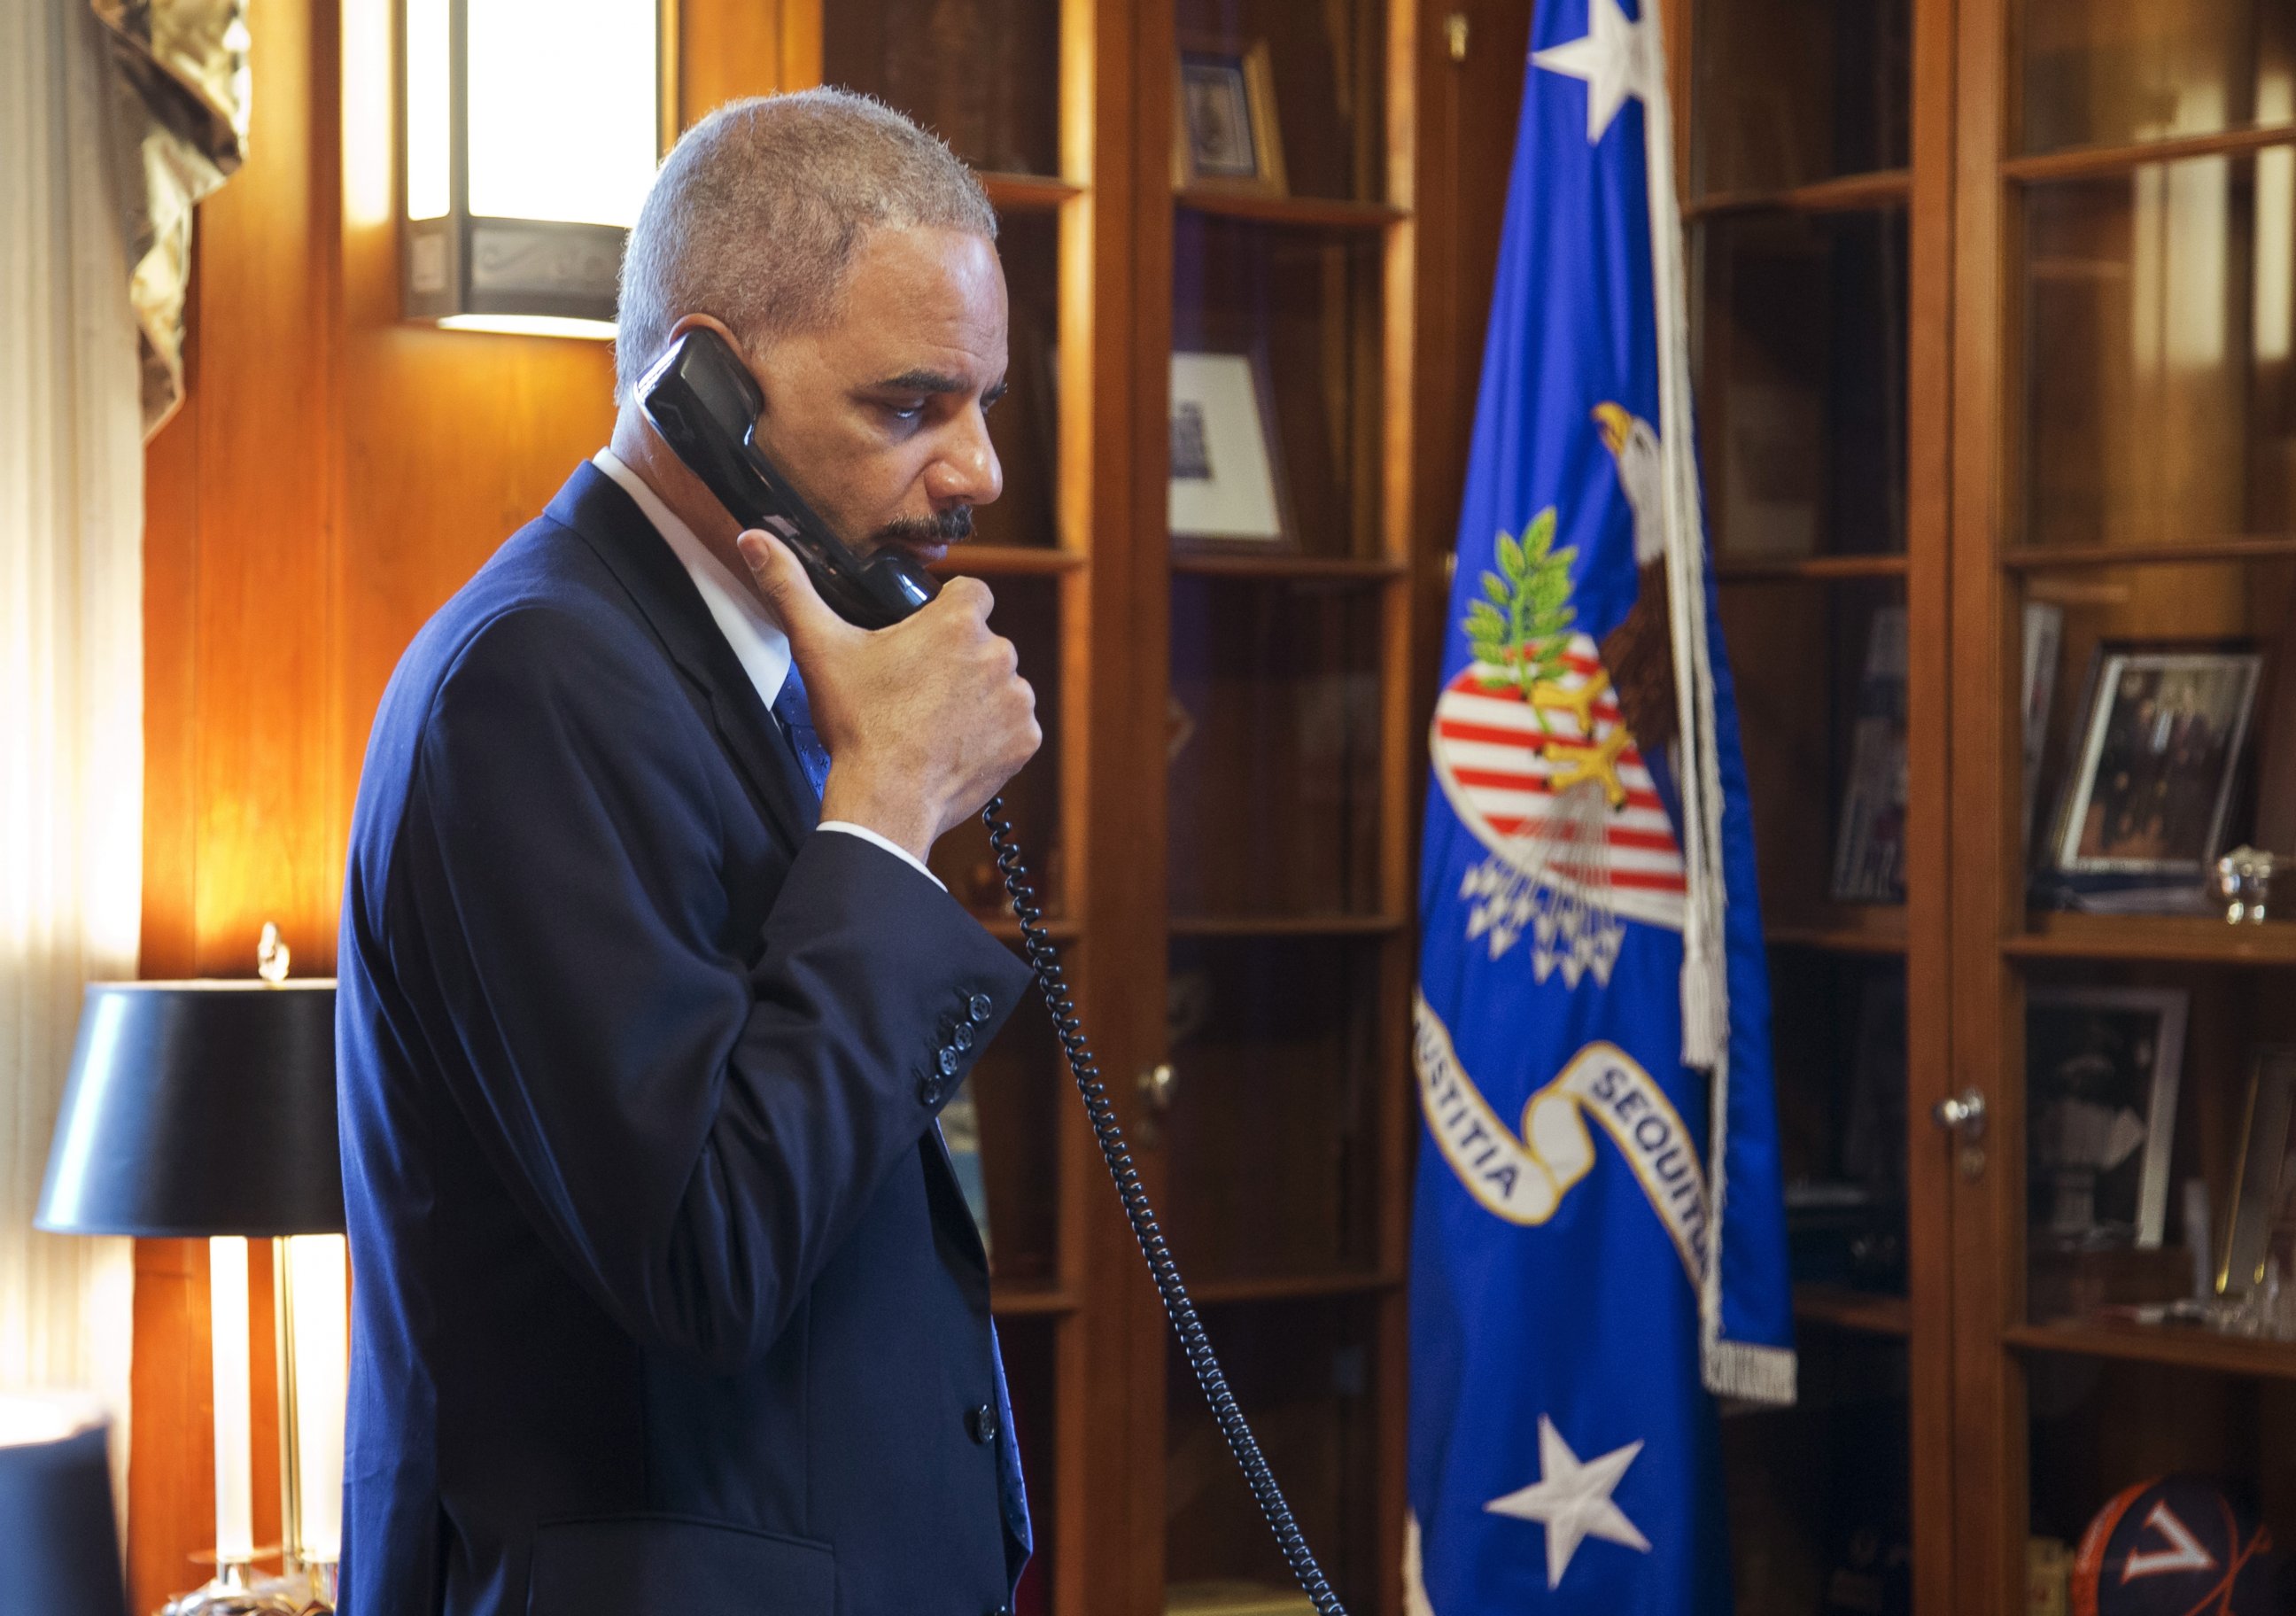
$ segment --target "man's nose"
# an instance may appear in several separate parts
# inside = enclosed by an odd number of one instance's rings
[[[957,504],[985,505],[999,498],[1003,487],[1002,468],[981,411],[976,406],[967,409],[942,452],[927,470],[926,490],[937,509]]]

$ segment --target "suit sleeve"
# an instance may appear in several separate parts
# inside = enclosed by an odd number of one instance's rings
[[[443,680],[423,732],[403,828],[398,921],[411,932],[395,964],[428,965],[441,1010],[429,1031],[458,1105],[529,1219],[587,1290],[639,1341],[715,1373],[733,1373],[764,1354],[897,1161],[910,1156],[956,1081],[1027,988],[1028,970],[928,877],[858,837],[811,835],[792,860],[761,938],[729,938],[720,823],[705,750],[717,747],[655,650],[553,611],[528,609],[487,624]],[[958,1020],[973,1022],[972,1046],[945,1072],[941,1051]]]

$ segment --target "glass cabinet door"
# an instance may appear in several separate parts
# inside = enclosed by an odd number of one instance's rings
[[[2002,676],[1955,741],[1968,823],[1956,831],[1956,1038],[1990,1121],[1959,1153],[1968,1217],[1956,1216],[1956,1329],[1973,1434],[1958,1463],[2001,1482],[1966,1503],[1964,1597],[2059,1599],[2087,1579],[2153,1579],[2163,1608],[2276,1608],[2260,1544],[2296,1539],[2296,1141],[2287,1097],[2296,1091],[2296,929],[2257,883],[2234,905],[2214,890],[2218,860],[2240,847],[2296,851],[2296,687],[2289,684],[2296,594],[2296,8],[2283,0],[2002,0],[1965,12],[1964,59],[2000,92],[1964,104],[1957,134],[1981,178],[1959,198],[1957,228],[1997,269],[1956,310],[1971,329],[1956,403],[1972,423],[1956,460],[1956,634],[1998,654]]]
[[[1390,469],[1408,463],[1394,357],[1411,242],[1407,199],[1390,193],[1391,135],[1411,75],[1389,59],[1407,7],[1378,0],[1304,6],[1276,0],[1179,0],[1169,40],[1171,158],[1167,542],[1168,696],[1164,723],[1168,1086],[1160,1098],[1153,1161],[1168,1232],[1237,1395],[1324,1571],[1351,1611],[1398,1610],[1401,1538],[1404,1031],[1410,973],[1407,824],[1418,755],[1402,706],[1409,683],[1406,507]],[[1162,1609],[1180,1613],[1307,1611],[1181,1356],[1168,1351],[1164,1361]]]
[[[1786,1411],[1726,1411],[1721,1423],[1738,1609],[1752,1612],[1941,1610],[1943,1459],[1933,1437],[1946,1414],[1943,1188],[1930,1139],[1908,1122],[1937,1082],[1944,1054],[1942,643],[1944,510],[1914,486],[1910,467],[1940,446],[1923,418],[1942,414],[1934,379],[1915,385],[1913,318],[1933,187],[1914,117],[1915,0],[1683,0],[1666,12],[1676,82],[1690,87],[1683,129],[1693,371],[1708,526],[1750,782],[1773,995],[1773,1036],[1800,1368],[1799,1402]]]
[[[1074,127],[1090,115],[1089,99],[1063,94],[1062,42],[1075,31],[1062,0],[876,0],[872,4],[820,4],[817,18],[821,81],[874,94],[939,135],[980,172],[996,215],[1010,312],[1006,391],[987,419],[1004,473],[1004,496],[976,512],[973,540],[953,547],[940,570],[981,577],[995,593],[992,628],[1015,643],[1022,672],[1035,689],[1045,743],[1004,792],[1004,809],[1049,929],[1089,1012],[1096,986],[1086,947],[1081,882],[1095,744],[1077,692],[1091,665],[1093,543],[1078,494],[1091,485],[1089,459],[1062,447],[1088,443],[1093,390],[1091,144]],[[1090,1612],[1112,1565],[1087,1542],[1087,1508],[1104,1507],[1089,1472],[1086,1296],[1092,1292],[1083,1202],[1109,1194],[1047,1014],[1032,993],[974,1070],[943,1122],[990,1247],[992,1292],[1037,1545],[1014,1604],[1020,1616]],[[1018,953],[1020,936],[984,828],[971,821],[945,835],[931,856],[933,873]]]

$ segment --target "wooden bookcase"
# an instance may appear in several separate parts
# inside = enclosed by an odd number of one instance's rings
[[[1406,3],[999,0],[955,6],[784,6],[782,86],[831,82],[875,94],[933,128],[985,174],[1012,295],[1012,392],[991,419],[1008,493],[950,564],[988,579],[1047,716],[1047,747],[1013,793],[1017,836],[1034,863],[1149,1188],[1223,1360],[1300,1519],[1351,1610],[1400,1610],[1406,1185],[1414,1136],[1406,1062],[1417,802],[1424,762],[1411,693],[1419,662],[1414,418],[1416,8]],[[1290,1582],[1168,1334],[1042,1014],[1025,1011],[977,1078],[1000,1319],[1039,1529],[1040,1555],[1016,1609],[1069,1614],[1235,1609]],[[1249,356],[1286,524],[1281,541],[1203,545],[1168,532],[1168,388],[1173,352]],[[1265,195],[1176,181],[1173,125],[1180,43],[1218,51],[1266,46],[1287,190]],[[936,860],[955,891],[998,910],[984,838],[951,836]],[[1152,1096],[1139,1079],[1160,1065],[1173,1077]]]
[[[2290,69],[2296,8],[2264,0],[2157,6],[2129,0],[1667,0],[1692,245],[1705,481],[1753,785],[1778,1017],[1778,1076],[1788,1177],[1813,1189],[1852,1184],[1871,1200],[1849,1216],[1798,1199],[1799,1290],[1804,1399],[1798,1411],[1726,1418],[1741,1609],[2022,1610],[2030,1538],[2069,1546],[2121,1489],[2174,1470],[2227,1478],[2284,1542],[2296,1526],[2296,1344],[2133,1323],[2099,1305],[2188,1295],[2194,1247],[2220,1257],[2252,1052],[2296,1033],[2288,1008],[2296,926],[2045,908],[2033,884],[2099,642],[2248,640],[2267,656],[2249,751],[2221,846],[2285,834],[2284,807],[2257,779],[2285,763],[2294,715],[2273,706],[2296,587],[2289,349],[2296,133]],[[2034,1229],[2027,1153],[2048,1102],[2028,1079],[2029,1001],[2065,988],[2176,989],[2186,1001],[2162,1259],[2059,1249]],[[1839,903],[1832,868],[1854,766],[1861,677],[1881,608],[1905,611],[1903,902]],[[2026,783],[2026,608],[2060,625],[2031,807]],[[1981,1138],[1936,1121],[1939,1103],[1973,1089],[1987,1107]],[[2211,1226],[2185,1228],[2180,1190],[2207,1185]],[[1891,1128],[1871,1127],[1874,1094],[1889,1095]]]
[[[1957,1079],[2000,1098],[1996,1160],[2021,1167],[2038,1106],[2028,1103],[2026,1043],[2032,995],[2058,986],[2170,988],[2189,995],[2171,1176],[2207,1185],[2211,1228],[2189,1228],[2172,1193],[2165,1243],[2222,1253],[2251,1057],[2261,1044],[2287,1041],[2296,927],[2228,925],[2212,919],[2044,913],[2029,907],[2017,762],[2024,741],[2013,637],[2029,603],[2061,611],[2065,653],[2048,744],[2062,752],[2092,647],[2101,640],[2246,638],[2267,655],[2250,752],[2270,771],[2296,728],[2275,676],[2295,649],[2296,508],[2291,498],[2291,195],[2296,182],[2296,107],[2289,97],[2296,12],[2276,0],[2220,0],[2163,9],[2117,0],[1982,0],[1964,7],[1955,45],[1953,609],[1956,662],[1985,671],[1955,714],[1954,1038]],[[2231,1339],[2190,1328],[2111,1326],[2068,1302],[2029,1226],[2024,1175],[2014,1169],[1955,1185],[1956,1396],[1973,1433],[1955,1529],[1956,1597],[1970,1609],[2021,1596],[2028,1535],[2070,1541],[2115,1491],[2163,1471],[2230,1477],[2284,1544],[2296,1526],[2296,1343]],[[2227,841],[2285,840],[2287,807],[2251,767],[2235,792]]]
[[[1792,1411],[1725,1413],[1722,1438],[1740,1610],[1906,1609],[1943,1610],[1952,1488],[1948,1171],[1921,1118],[1945,1094],[1948,1013],[1948,534],[1944,489],[1945,118],[1931,36],[1951,10],[1893,0],[1669,0],[1666,20],[1691,272],[1690,314],[1707,515],[1751,783],[1773,989],[1776,1078],[1794,1258],[1801,1399]],[[1853,811],[1885,855],[1845,880],[1835,856],[1842,822]],[[1869,772],[1897,708],[1902,788]]]

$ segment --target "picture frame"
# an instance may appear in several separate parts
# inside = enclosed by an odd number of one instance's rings
[[[1258,353],[1174,352],[1171,357],[1168,531],[1173,538],[1201,546],[1231,546],[1256,549],[1295,547],[1266,366]]]
[[[2265,1287],[2267,1265],[2278,1264],[2284,1287],[2296,1278],[2296,1046],[2260,1048],[2252,1062],[2232,1188],[2224,1258],[2218,1273],[2217,1288],[2221,1295],[2243,1298]]]
[[[2047,873],[2072,882],[2126,883],[2139,879],[2159,886],[2202,888],[2221,845],[2245,751],[2263,664],[2262,652],[2249,641],[2106,641],[2094,652],[2044,863]]]
[[[2190,997],[2184,989],[2139,987],[2043,987],[2030,988],[2026,1003],[2027,1216],[2035,1249],[2075,1250],[2160,1247],[2165,1229],[2177,1097]]]
[[[1175,61],[1173,176],[1176,186],[1218,189],[1274,196],[1288,194],[1268,45],[1263,39],[1240,48],[1214,38],[1182,36]]]
[[[1876,608],[1869,621],[1866,655],[1857,693],[1849,772],[1836,833],[1831,896],[1838,903],[1894,905],[1905,902],[1903,859],[1907,802],[1906,725],[1907,613],[1902,605]]]
[[[2021,717],[2022,767],[2020,847],[2030,850],[2063,634],[2064,607],[2052,602],[2027,601],[2021,611]]]

